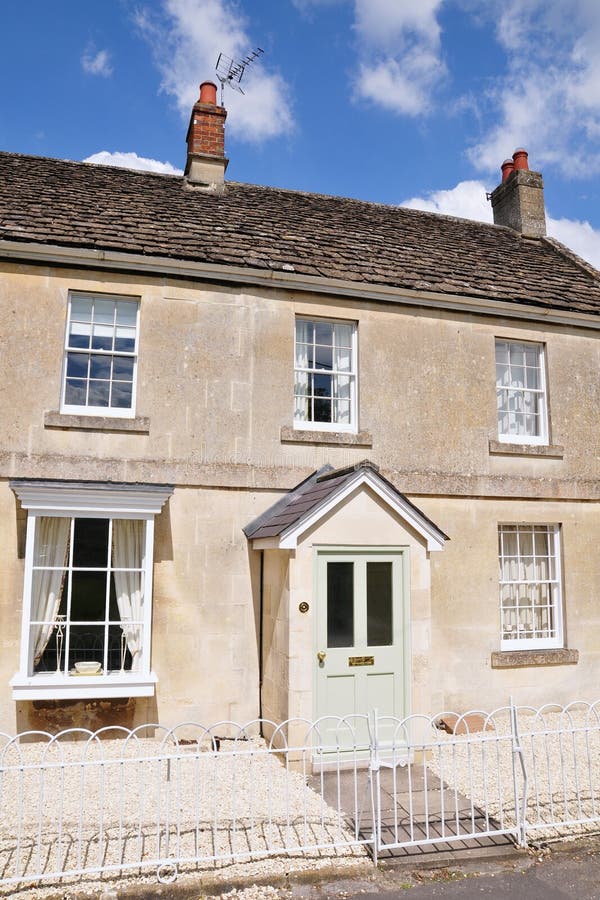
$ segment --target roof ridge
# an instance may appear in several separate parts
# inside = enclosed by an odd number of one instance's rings
[[[139,176],[151,176],[163,178],[176,179],[183,182],[183,175],[178,175],[173,173],[159,172],[153,170],[133,168],[124,166],[111,165],[106,163],[67,159],[60,157],[43,156],[34,154],[28,154],[11,151],[0,150],[0,156],[11,158],[15,158],[76,166],[81,167],[87,167],[132,173]]]

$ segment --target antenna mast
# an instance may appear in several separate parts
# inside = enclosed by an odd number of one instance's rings
[[[265,52],[262,48],[258,47],[252,51],[243,59],[233,59],[220,52],[216,64],[216,73],[221,85],[220,101],[222,106],[224,105],[223,100],[224,87],[226,83],[232,88],[243,94],[244,92],[240,85],[242,78],[247,67],[255,60]]]

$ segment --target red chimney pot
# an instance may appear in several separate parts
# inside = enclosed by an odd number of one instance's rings
[[[517,170],[529,170],[528,159],[528,154],[526,150],[522,148],[518,148],[513,154],[514,168]]]
[[[501,166],[502,176],[502,182],[505,182],[513,171],[514,171],[515,167],[514,163],[512,159],[507,159],[503,161]]]
[[[208,105],[216,106],[217,94],[217,87],[213,82],[205,81],[200,86],[200,95],[199,102]]]

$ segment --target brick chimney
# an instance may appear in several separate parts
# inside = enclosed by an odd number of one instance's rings
[[[224,176],[228,163],[224,153],[224,126],[227,113],[224,107],[217,106],[217,88],[214,83],[207,81],[200,84],[200,97],[193,107],[186,138],[188,151],[185,172],[188,183],[209,189],[217,189],[224,185]]]
[[[514,152],[512,159],[505,160],[502,164],[502,182],[491,194],[494,224],[507,226],[527,237],[538,238],[546,235],[546,229],[542,174],[529,170],[527,151],[520,148]]]

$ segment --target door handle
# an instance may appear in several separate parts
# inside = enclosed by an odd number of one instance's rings
[[[326,652],[324,651],[319,651],[317,652],[317,656],[319,663],[321,667],[324,663],[326,656]]]

